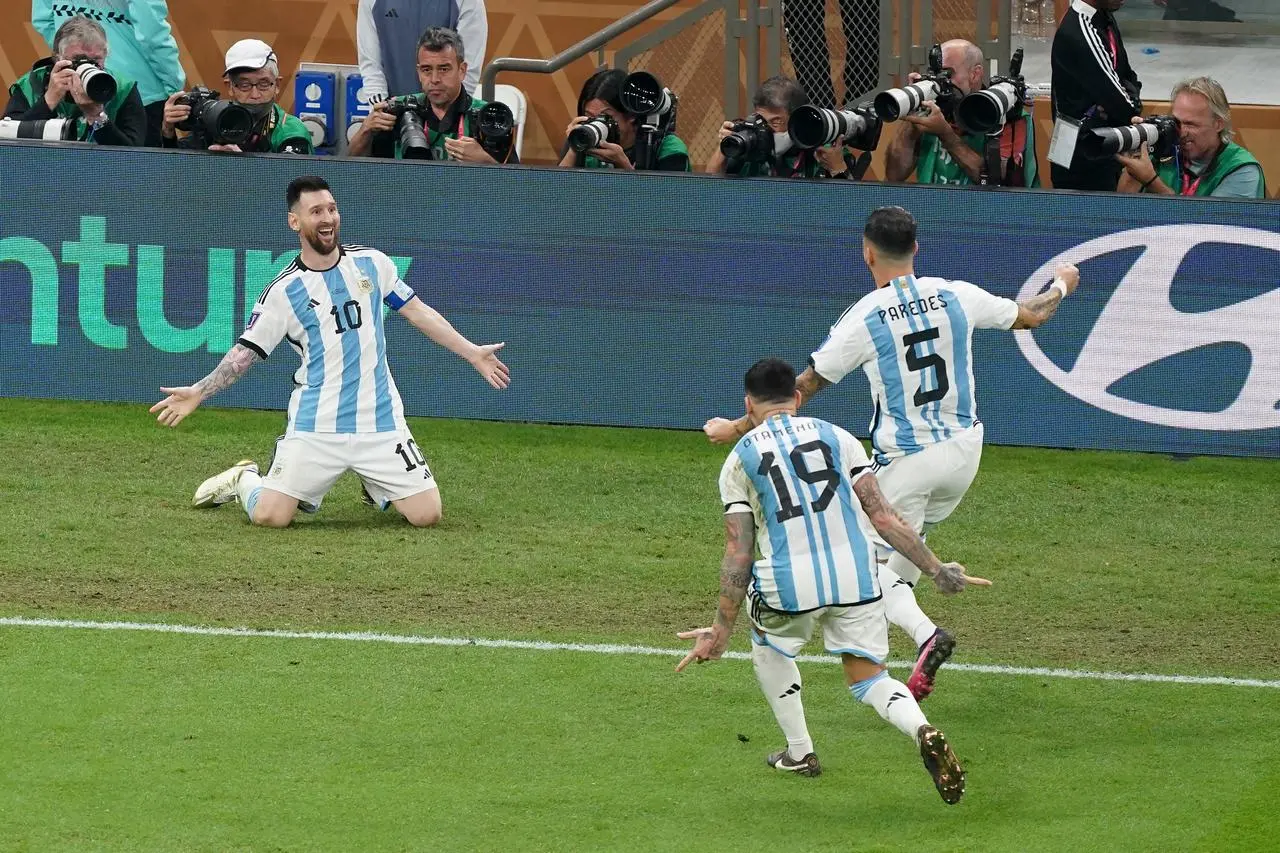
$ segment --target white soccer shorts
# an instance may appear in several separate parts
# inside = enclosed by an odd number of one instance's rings
[[[758,645],[768,645],[787,657],[794,658],[817,630],[821,628],[825,650],[832,654],[850,654],[883,665],[888,655],[888,625],[882,599],[852,606],[825,607],[797,615],[769,609],[752,593],[749,598],[752,626],[752,642]]]
[[[290,496],[318,508],[323,498],[342,474],[352,470],[360,477],[371,497],[379,503],[403,499],[438,486],[409,429],[377,433],[351,434],[317,433],[295,433],[281,437],[277,442],[274,459],[263,483],[264,487]]]
[[[978,423],[949,439],[930,446],[916,453],[892,459],[888,465],[879,468],[874,472],[881,492],[909,525],[921,532],[947,518],[959,504],[976,476],[981,458],[983,442],[983,424]],[[919,578],[920,571],[903,559],[894,559],[889,567],[913,585]],[[881,559],[893,551],[880,541]]]

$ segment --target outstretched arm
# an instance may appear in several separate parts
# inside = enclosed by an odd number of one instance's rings
[[[719,606],[713,627],[678,633],[680,639],[695,639],[694,649],[677,665],[676,670],[681,672],[690,661],[717,660],[725,652],[752,576],[755,542],[754,516],[748,512],[737,512],[725,515],[725,531],[726,545],[720,572]]]
[[[172,427],[176,425],[197,408],[201,402],[216,393],[232,385],[254,364],[262,360],[261,356],[251,348],[237,343],[227,353],[217,367],[203,379],[191,386],[169,388],[164,386],[160,389],[167,397],[150,408],[151,413],[158,413],[157,419],[161,424]]]
[[[460,333],[438,312],[417,298],[412,298],[399,309],[399,313],[409,322],[434,342],[467,361],[496,389],[505,389],[510,383],[509,368],[495,355],[506,343],[479,345],[473,343]]]
[[[920,536],[885,498],[874,475],[865,474],[855,479],[853,489],[872,524],[889,545],[918,567],[926,576],[930,577],[941,592],[951,594],[961,592],[967,584],[990,585],[990,580],[966,576],[964,567],[958,563],[942,563]]]
[[[1075,290],[1079,282],[1079,270],[1073,265],[1061,265],[1056,269],[1054,283],[1048,290],[1029,299],[1019,302],[1017,318],[1011,328],[1015,330],[1036,328],[1049,320],[1056,312],[1063,299]]]
[[[737,419],[713,418],[704,423],[704,432],[713,443],[730,443],[735,442],[755,426],[746,414]],[[800,406],[802,406],[822,389],[833,384],[824,378],[811,365],[797,378],[796,388],[800,395]]]

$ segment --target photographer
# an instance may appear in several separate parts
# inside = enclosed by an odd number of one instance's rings
[[[416,56],[417,77],[423,94],[389,99],[378,102],[349,140],[348,151],[349,156],[370,156],[401,159],[414,153],[406,154],[397,130],[408,117],[420,120],[422,135],[418,140],[429,152],[429,159],[491,164],[504,163],[517,164],[519,159],[509,138],[497,156],[482,143],[477,115],[487,103],[474,97],[463,87],[468,66],[461,37],[452,29],[433,27],[424,31],[417,43]]]
[[[99,24],[85,16],[74,16],[60,26],[53,39],[53,56],[41,60],[9,88],[10,98],[3,117],[23,121],[63,119],[75,122],[72,139],[104,145],[142,146],[146,136],[146,113],[135,84],[126,78],[114,77],[103,70],[108,52],[105,32]],[[88,90],[101,91],[96,101]]]
[[[885,179],[889,182],[905,182],[914,171],[918,184],[972,185],[981,182],[988,136],[980,133],[965,133],[932,101],[924,101],[921,114],[902,115],[899,128],[886,153]],[[1000,132],[1000,174],[987,176],[988,183],[996,185],[1034,187],[1040,186],[1030,110],[1024,109],[1020,119],[1007,121]],[[942,44],[942,66],[951,76],[951,82],[962,97],[986,88],[987,80],[984,56],[977,46],[963,39],[953,39]],[[913,73],[908,79],[913,83],[920,77]]]
[[[1179,132],[1178,143],[1173,157],[1162,163],[1155,161],[1147,152],[1145,144],[1137,153],[1115,155],[1125,170],[1116,189],[1121,192],[1143,192],[1166,195],[1230,198],[1266,198],[1266,190],[1262,167],[1252,154],[1234,141],[1229,102],[1221,85],[1207,76],[1183,80],[1175,86],[1171,95],[1171,113],[1178,122]]]
[[[811,178],[828,177],[847,178],[856,173],[855,159],[846,146],[824,146],[810,150],[796,148],[788,130],[788,124],[793,111],[809,103],[809,98],[797,81],[782,75],[765,80],[753,95],[752,110],[767,126],[770,133],[770,151],[766,159],[729,160],[718,146],[705,171],[714,174],[732,174],[744,177],[769,176]],[[733,134],[740,123],[725,121],[720,130],[719,137],[722,141]]]
[[[1054,36],[1051,52],[1052,81],[1051,90],[1054,130],[1049,149],[1052,183],[1055,188],[1066,189],[1113,191],[1123,167],[1113,159],[1097,160],[1085,156],[1079,149],[1081,139],[1094,127],[1123,127],[1142,112],[1141,85],[1130,65],[1113,12],[1123,6],[1124,0],[1073,0]]]
[[[277,56],[269,45],[259,39],[245,39],[234,43],[225,55],[224,79],[228,85],[229,103],[247,111],[248,115],[237,136],[244,136],[240,142],[223,142],[202,127],[192,132],[193,102],[202,101],[202,109],[217,95],[207,90],[174,93],[166,102],[161,133],[164,147],[239,153],[277,153],[312,154],[313,147],[310,133],[298,118],[285,112],[276,102],[279,92],[279,70]]]
[[[595,147],[577,152],[568,140],[559,166],[567,168],[614,168],[624,170],[636,170],[637,146],[641,117],[627,111],[622,102],[623,83],[629,76],[622,69],[605,69],[595,73],[584,83],[577,102],[578,116],[566,127],[566,135],[571,138],[579,126],[600,118],[609,128],[610,137]],[[654,163],[654,171],[689,172],[691,168],[687,145],[673,133],[661,134]]]

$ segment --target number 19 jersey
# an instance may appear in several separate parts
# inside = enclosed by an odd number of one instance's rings
[[[879,599],[881,595],[877,580],[874,530],[851,486],[859,476],[871,476],[870,463],[859,441],[847,432],[822,420],[781,414],[769,418],[738,441],[721,470],[720,488],[726,514],[751,512],[754,516],[759,557],[753,564],[753,591],[767,606],[780,612],[801,613],[829,606],[854,605]]]
[[[845,311],[811,359],[815,372],[834,384],[860,366],[868,377],[875,406],[870,430],[877,463],[883,464],[894,458],[916,453],[978,423],[972,364],[972,336],[974,328],[1011,328],[1019,313],[1016,301],[993,295],[968,282],[904,275],[867,295]]]
[[[265,358],[285,339],[301,359],[290,400],[287,433],[339,433],[346,434],[388,432],[405,429],[403,405],[386,361],[383,304],[397,311],[416,295],[400,278],[393,261],[380,251],[357,246],[341,246],[338,263],[327,270],[310,270],[298,258],[264,289],[238,342]]]

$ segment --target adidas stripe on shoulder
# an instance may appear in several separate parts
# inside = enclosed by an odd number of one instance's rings
[[[267,297],[272,288],[281,281],[302,271],[300,257],[296,257],[278,276],[265,286],[258,299],[256,304],[264,304]]]

